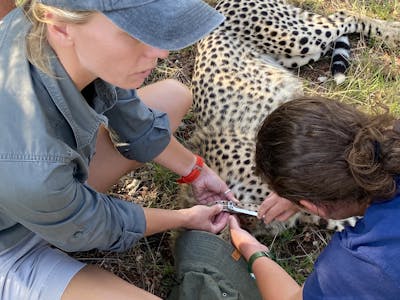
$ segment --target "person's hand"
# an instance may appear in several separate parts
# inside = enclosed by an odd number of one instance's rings
[[[254,237],[248,232],[240,227],[239,221],[236,216],[230,215],[229,218],[229,226],[230,230],[231,240],[233,244],[239,251],[243,255],[246,260],[248,260],[252,254],[258,251],[268,251],[268,248],[262,244]]]
[[[208,166],[204,164],[203,168],[199,176],[196,180],[191,183],[194,197],[196,198],[197,202],[201,204],[205,204],[212,203],[219,200],[229,200],[236,203],[240,202],[234,197],[234,195],[224,181],[212,170]]]
[[[185,228],[190,229],[202,230],[214,233],[217,233],[224,229],[227,224],[229,214],[225,212],[222,212],[223,206],[219,204],[217,205],[209,206],[201,205],[197,205],[187,209],[183,209],[184,213],[188,214],[188,222],[185,226]]]
[[[300,210],[295,204],[290,201],[286,199],[281,197],[272,191],[265,199],[259,208],[258,213],[258,218],[263,219],[265,224],[267,224],[275,220],[281,221],[285,221],[288,219]]]

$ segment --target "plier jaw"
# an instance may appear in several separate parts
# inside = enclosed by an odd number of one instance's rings
[[[237,206],[236,205],[235,203],[231,201],[222,200],[220,201],[216,201],[215,204],[222,204],[223,206],[223,211],[231,213],[239,214],[243,214],[257,217],[258,214],[257,211],[254,211],[246,209],[241,208]]]

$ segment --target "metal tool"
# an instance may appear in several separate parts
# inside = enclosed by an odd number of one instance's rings
[[[213,204],[219,204],[223,205],[223,211],[231,213],[235,213],[244,214],[252,216],[257,216],[257,212],[255,211],[244,209],[236,206],[234,202],[225,200],[219,200],[221,201],[217,201]]]
[[[232,201],[229,201],[227,204],[227,208],[230,212],[234,213],[247,214],[245,215],[255,216],[255,217],[259,214],[255,211],[253,211],[237,207]]]

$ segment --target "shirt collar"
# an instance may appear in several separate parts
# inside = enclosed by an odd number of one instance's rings
[[[50,55],[50,68],[52,75],[45,74],[43,71],[37,70],[41,79],[49,94],[52,100],[69,124],[74,134],[77,144],[78,149],[85,146],[93,140],[101,123],[107,124],[107,118],[100,114],[113,106],[117,100],[116,97],[107,97],[105,102],[101,105],[97,104],[97,107],[101,106],[102,111],[93,109],[87,102],[75,85],[67,73],[54,52],[49,46],[46,50]],[[112,87],[104,83],[104,86],[109,86],[109,90],[106,91],[107,95],[113,94]],[[98,102],[105,97],[96,97]]]

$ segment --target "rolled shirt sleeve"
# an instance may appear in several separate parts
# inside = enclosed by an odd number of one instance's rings
[[[170,142],[171,134],[168,116],[166,113],[151,109],[144,104],[139,98],[135,90],[124,90],[116,88],[118,100],[114,106],[104,114],[108,117],[108,123],[109,127],[112,131],[114,140],[116,147],[122,155],[129,159],[141,162],[146,162],[151,160],[162,152]]]
[[[22,161],[2,164],[2,167],[8,168],[9,180],[5,179],[0,182],[0,189],[2,193],[1,210],[17,222],[39,235],[50,243],[66,251],[83,251],[96,248],[101,250],[118,251],[124,251],[128,249],[139,239],[144,235],[146,224],[143,208],[138,205],[99,193],[75,179],[73,175],[75,167],[73,163],[66,164],[61,162],[50,163],[41,161]],[[11,174],[19,174],[17,179]]]

